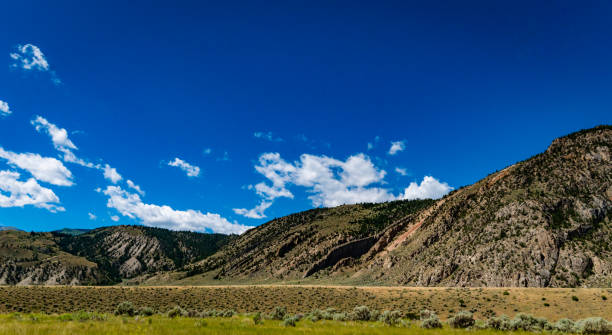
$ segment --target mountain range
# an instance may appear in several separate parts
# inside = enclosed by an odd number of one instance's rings
[[[473,184],[456,190],[438,200],[395,201],[386,203],[345,205],[332,208],[318,208],[272,220],[237,236],[172,231],[140,226],[118,226],[87,230],[64,230],[47,233],[29,233],[11,229],[0,231],[0,284],[139,284],[162,285],[173,284],[298,283],[431,286],[610,287],[612,283],[612,126],[600,126],[555,139],[545,152],[502,169]]]

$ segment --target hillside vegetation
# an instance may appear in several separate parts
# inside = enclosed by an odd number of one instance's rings
[[[572,287],[577,286],[610,287],[612,280],[612,127],[606,126],[578,132],[555,140],[545,152],[495,173],[472,185],[456,191],[437,202],[416,231],[391,251],[379,253],[362,269],[355,274],[365,281],[380,281],[397,284],[427,286],[479,286]]]
[[[143,283],[154,284],[267,283],[274,282],[297,283],[332,283],[358,285],[565,287],[587,286],[608,288],[612,283],[612,235],[611,231],[612,189],[612,126],[603,126],[571,134],[555,140],[545,152],[492,174],[477,183],[457,190],[437,201],[402,201],[379,204],[363,204],[311,210],[271,221],[253,229],[233,240],[212,256],[188,267],[189,271],[169,273],[145,279]]]
[[[54,236],[50,233],[31,233],[15,230],[0,231],[0,285],[13,284],[25,285],[34,284],[61,284],[65,285],[72,284],[79,284],[83,285],[100,283],[105,281],[104,276],[99,270],[97,265],[83,257],[73,255],[62,250],[57,244]]]
[[[140,226],[121,226],[101,228],[90,231],[70,229],[51,233],[33,234],[8,230],[0,232],[0,284],[115,284],[181,285],[263,283],[438,286],[535,287],[611,287],[612,280],[612,126],[599,126],[554,140],[545,152],[496,172],[469,186],[456,190],[439,200],[394,201],[385,203],[345,205],[332,208],[318,208],[272,220],[237,236],[171,231]]]
[[[225,235],[184,232],[176,232],[163,229],[138,226],[112,226],[89,231],[77,230],[62,230],[51,233],[29,233],[11,230],[0,231],[0,284],[16,284],[20,285],[37,284],[105,285],[119,283],[131,277],[164,270],[166,271],[179,269],[189,262],[195,262],[212,254],[233,237]]]
[[[332,271],[351,264],[369,250],[376,241],[376,237],[384,233],[397,220],[412,216],[433,204],[434,200],[415,200],[413,201],[398,201],[376,204],[368,204],[346,205],[333,208],[319,208],[276,219],[248,231],[230,242],[213,255],[200,262],[188,267],[187,277],[193,276],[203,279],[212,277],[216,280],[245,281],[271,281],[300,279],[314,274],[321,270]],[[149,283],[159,279],[153,278]]]

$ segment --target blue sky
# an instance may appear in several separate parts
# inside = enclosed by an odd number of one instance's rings
[[[38,231],[69,227],[89,228],[106,225],[139,223],[175,229],[226,232],[237,232],[287,214],[319,206],[368,201],[438,197],[455,188],[475,182],[492,172],[543,151],[554,138],[583,128],[612,123],[612,21],[611,2],[492,2],[488,1],[368,2],[136,2],[19,1],[0,4],[0,147],[0,224]]]

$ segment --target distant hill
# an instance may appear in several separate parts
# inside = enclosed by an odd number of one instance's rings
[[[135,226],[114,226],[90,230],[64,229],[49,233],[29,233],[21,231],[8,230],[0,231],[0,284],[54,284],[103,285],[119,283],[131,277],[159,271],[177,270],[187,263],[200,260],[212,254],[233,237],[227,235],[172,231],[164,229]]]
[[[90,229],[80,229],[68,228],[64,228],[62,229],[53,231],[51,232],[57,235],[61,234],[66,235],[79,235],[84,234],[92,230]]]
[[[84,257],[96,263],[112,282],[118,282],[122,280],[147,273],[180,269],[186,264],[198,261],[211,255],[231,239],[231,236],[219,234],[207,234],[191,232],[178,232],[165,229],[140,226],[111,226],[93,230],[79,235],[73,235],[55,234],[58,238],[58,243],[62,249],[75,255]]]
[[[9,226],[0,226],[0,231],[23,231],[15,227]]]
[[[0,285],[14,284],[23,285],[39,284],[54,285],[58,284],[67,285],[81,285],[110,283],[104,278],[104,274],[100,272],[96,264],[82,257],[75,256],[62,250],[58,245],[54,236],[50,233],[29,233],[17,230],[2,230],[0,234]]]

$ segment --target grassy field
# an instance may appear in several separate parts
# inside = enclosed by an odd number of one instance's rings
[[[305,320],[297,322],[296,327],[285,327],[281,321],[273,320],[264,320],[262,324],[255,325],[251,317],[243,316],[235,316],[231,318],[214,318],[198,319],[181,317],[177,318],[170,318],[161,316],[143,317],[123,317],[109,316],[104,320],[67,321],[61,316],[35,315],[0,315],[0,335],[45,334],[64,335],[81,334],[145,334],[149,335],[214,334],[224,335],[241,334],[321,334],[340,335],[379,334],[392,335],[396,334],[415,335],[425,333],[429,335],[454,335],[469,334],[478,335],[499,334],[499,332],[488,330],[465,330],[448,328],[424,330],[413,323],[404,327],[390,327],[378,322],[355,322],[323,321],[313,322]],[[511,332],[516,335],[524,332]]]
[[[472,288],[427,288],[279,286],[159,287],[51,287],[36,286],[26,287],[4,286],[0,288],[0,313],[20,312],[25,313],[38,312],[54,314],[84,311],[112,313],[121,301],[131,301],[137,308],[150,307],[159,312],[164,312],[177,305],[187,310],[197,311],[230,309],[240,313],[260,312],[267,313],[277,306],[286,307],[289,313],[307,313],[315,309],[335,308],[340,311],[350,311],[357,306],[364,305],[377,310],[399,310],[405,315],[418,315],[419,311],[426,309],[436,312],[442,320],[461,310],[472,310],[476,319],[486,319],[492,316],[506,315],[511,316],[521,312],[555,321],[562,318],[580,319],[597,316],[612,320],[612,289]]]

